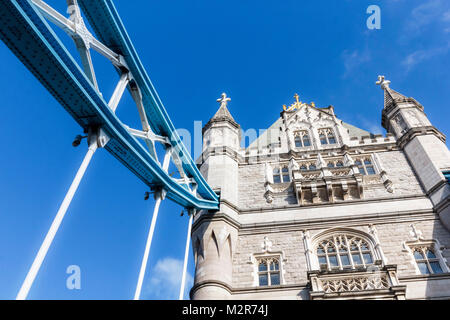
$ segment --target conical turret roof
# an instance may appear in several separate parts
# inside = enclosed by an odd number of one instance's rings
[[[216,100],[221,104],[219,108],[215,114],[208,122],[204,127],[202,131],[205,132],[213,123],[222,122],[227,122],[229,123],[236,128],[237,128],[241,127],[239,125],[234,119],[229,111],[227,107],[227,103],[232,99],[228,98],[225,93],[222,93],[222,97]]]
[[[225,104],[221,104],[221,105],[215,114],[210,120],[211,121],[230,121],[236,123],[236,122],[229,111],[226,105]]]
[[[375,84],[379,85],[384,92],[384,110],[388,110],[395,106],[399,103],[409,102],[413,103],[419,107],[419,108],[423,109],[423,108],[420,103],[415,100],[414,98],[408,97],[394,90],[389,86],[391,82],[388,80],[386,80],[384,76],[378,76],[378,80]]]

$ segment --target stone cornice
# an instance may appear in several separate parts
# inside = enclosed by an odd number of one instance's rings
[[[435,205],[435,209],[437,213],[441,212],[450,205],[450,198],[448,197],[442,200],[442,201]]]
[[[206,222],[207,223],[218,221],[223,221],[228,223],[232,225],[238,229],[241,227],[241,224],[232,218],[228,215],[221,212],[217,212],[213,213],[207,212],[209,213],[202,213],[198,219],[194,221],[192,228],[192,233],[194,233],[200,225]]]
[[[223,221],[228,223],[237,229],[240,235],[245,234],[265,233],[293,231],[301,231],[307,229],[319,229],[332,227],[337,224],[347,227],[359,226],[363,224],[381,224],[399,222],[421,221],[428,220],[438,220],[439,218],[432,209],[428,209],[420,210],[415,209],[401,212],[396,211],[370,214],[364,214],[352,216],[348,215],[337,217],[332,217],[312,219],[310,218],[302,219],[301,210],[298,211],[298,216],[290,220],[282,221],[260,222],[262,223],[255,222],[248,224],[240,222],[223,212],[209,213],[202,213],[197,220],[194,221],[193,228],[193,232],[204,223],[209,223],[213,221]],[[272,212],[277,210],[270,209],[264,210]],[[262,211],[255,211],[251,213],[257,214]],[[412,197],[404,197],[404,200],[408,200]],[[423,196],[414,198],[418,198],[429,199]],[[227,202],[226,205],[236,207]],[[288,209],[293,209],[293,206]]]
[[[426,281],[439,280],[450,279],[450,273],[442,273],[440,274],[418,275],[404,276],[400,276],[398,277],[399,281],[404,282]]]
[[[231,158],[234,159],[239,162],[240,162],[244,161],[237,151],[229,147],[225,146],[222,147],[209,147],[205,150],[202,153],[200,157],[200,158],[196,161],[200,163],[200,167],[210,156],[223,155],[227,155]]]
[[[416,195],[400,196],[396,196],[382,198],[366,199],[356,199],[339,202],[329,203],[318,203],[305,205],[301,206],[297,204],[293,205],[280,206],[276,207],[262,207],[258,208],[244,209],[240,208],[238,209],[240,214],[250,214],[262,212],[266,212],[286,210],[299,209],[307,209],[315,207],[330,207],[345,206],[355,204],[359,204],[369,202],[383,202],[397,200],[408,200],[420,198],[429,199],[423,194],[414,194]]]
[[[190,292],[190,296],[192,299],[194,292],[204,287],[215,286],[222,288],[226,290],[231,294],[261,293],[264,292],[272,292],[292,290],[299,290],[299,291],[310,288],[308,282],[305,282],[297,284],[285,285],[270,286],[258,287],[243,287],[239,288],[233,287],[226,283],[221,281],[211,280],[207,280],[197,283],[191,288]]]
[[[239,230],[239,235],[250,234],[262,234],[283,232],[308,230],[329,228],[334,227],[338,224],[342,227],[353,227],[372,224],[382,224],[399,223],[403,222],[407,223],[413,221],[439,220],[439,217],[433,212],[429,210],[424,210],[420,211],[414,210],[400,213],[394,212],[379,214],[352,216],[344,216],[337,218],[324,218],[299,220],[295,219],[290,221],[262,223],[242,224]]]
[[[448,183],[446,180],[441,180],[441,181],[434,185],[427,193],[428,197],[429,196],[439,189],[444,186]]]
[[[307,160],[302,158],[305,154],[305,152],[297,152],[291,149],[289,152],[279,153],[259,153],[255,155],[250,155],[248,154],[242,155],[242,149],[238,151],[226,146],[222,147],[209,147],[204,150],[198,160],[199,166],[207,160],[210,156],[221,155],[226,155],[237,161],[239,165],[246,165],[259,164],[267,162],[279,161],[288,161],[292,158],[299,160]],[[361,150],[366,153],[377,152],[389,152],[399,150],[396,141],[390,141],[382,144],[361,144],[354,146],[349,146],[345,145],[338,148],[320,150],[318,149],[310,150],[306,153],[312,155],[317,155],[317,153],[322,153],[337,152],[342,157],[346,151],[353,155],[356,150]]]
[[[231,294],[233,292],[231,287],[226,283],[221,281],[213,280],[205,280],[207,281],[202,281],[194,284],[194,286],[190,289],[190,293],[189,293],[191,301],[195,292],[196,291],[204,287],[210,287],[212,286],[219,287],[226,290]]]
[[[202,134],[204,134],[206,130],[207,130],[215,123],[228,123],[233,127],[237,129],[240,129],[240,125],[235,122],[234,120],[224,116],[225,117],[219,117],[210,119],[205,125],[202,129]]]
[[[306,151],[298,151],[291,150],[287,152],[281,153],[262,154],[250,155],[246,154],[245,156],[239,155],[238,157],[240,165],[257,164],[266,162],[268,160],[275,159],[281,161],[288,161],[292,158],[299,160],[307,160],[302,157],[306,154],[312,155],[316,155],[319,153],[325,154],[326,153],[335,152],[342,156],[347,152],[353,155],[353,151],[360,150],[367,153],[376,152],[386,152],[399,150],[395,141],[390,141],[385,143],[375,144],[365,143],[362,139],[363,143],[353,146],[344,145],[341,147],[336,148],[320,149],[314,149]]]
[[[434,135],[443,142],[445,143],[446,139],[445,135],[433,126],[426,126],[424,127],[415,127],[411,128],[397,140],[397,144],[400,149],[404,149],[406,145],[416,137],[418,136],[425,135]]]

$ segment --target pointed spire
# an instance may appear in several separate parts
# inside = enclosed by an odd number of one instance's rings
[[[384,92],[384,108],[388,108],[392,105],[401,102],[405,102],[409,99],[410,99],[394,90],[390,88],[390,85],[391,81],[385,79],[385,76],[379,75],[376,84],[379,85]]]
[[[203,132],[208,129],[211,125],[212,123],[217,122],[228,122],[236,128],[237,128],[241,127],[239,125],[234,119],[229,111],[227,107],[228,102],[232,100],[228,97],[227,97],[226,93],[222,93],[221,98],[217,99],[217,100],[220,104],[219,108],[215,114],[208,122],[203,128]]]
[[[227,107],[228,102],[232,100],[228,97],[227,97],[226,93],[222,93],[221,98],[217,99],[217,102],[219,102],[220,106],[218,110],[215,115],[210,119],[213,120],[230,120],[234,122],[235,122],[234,118],[232,116]]]

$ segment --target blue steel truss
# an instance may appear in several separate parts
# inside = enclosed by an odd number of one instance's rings
[[[98,38],[104,45],[120,55],[132,76],[134,85],[138,87],[142,97],[142,102],[150,127],[155,134],[169,138],[170,146],[182,167],[183,173],[186,177],[185,182],[172,178],[161,166],[155,153],[151,153],[130,133],[129,128],[122,123],[86,74],[75,61],[56,35],[32,0],[2,0],[0,6],[0,37],[22,62],[60,103],[85,131],[93,127],[102,129],[110,139],[105,148],[148,186],[152,188],[162,187],[167,193],[167,197],[186,208],[218,210],[218,197],[202,177],[194,162],[185,148],[143,66],[117,12],[111,0],[78,0],[79,4]],[[195,186],[193,191],[187,181],[191,181]],[[131,90],[130,84],[126,87]]]

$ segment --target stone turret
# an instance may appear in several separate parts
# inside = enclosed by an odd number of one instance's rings
[[[377,82],[381,87],[384,92],[384,107],[382,113],[382,124],[385,129],[396,137],[399,147],[403,149],[409,161],[419,178],[423,188],[430,198],[444,225],[450,230],[450,187],[443,174],[443,172],[450,169],[450,153],[445,143],[445,136],[431,124],[425,113],[422,105],[413,98],[407,97],[390,88],[390,81],[386,80],[382,75]]]
[[[213,189],[220,189],[221,200],[225,200],[237,206],[238,195],[237,191],[238,175],[238,164],[236,159],[240,144],[240,127],[232,117],[227,107],[227,103],[231,100],[223,93],[221,98],[217,100],[220,104],[218,111],[209,121],[202,130],[203,136],[203,145],[202,164],[200,169],[205,178]]]
[[[220,104],[218,111],[203,128],[203,149],[200,170],[210,186],[220,194],[220,210],[216,212],[201,212],[197,215],[193,225],[192,238],[196,265],[195,284],[191,291],[191,298],[196,299],[226,299],[230,294],[230,289],[232,285],[232,258],[236,244],[238,231],[232,217],[237,215],[236,208],[238,204],[238,164],[237,155],[240,144],[240,127],[232,117],[227,107],[229,99],[224,92],[221,98],[217,100]]]

